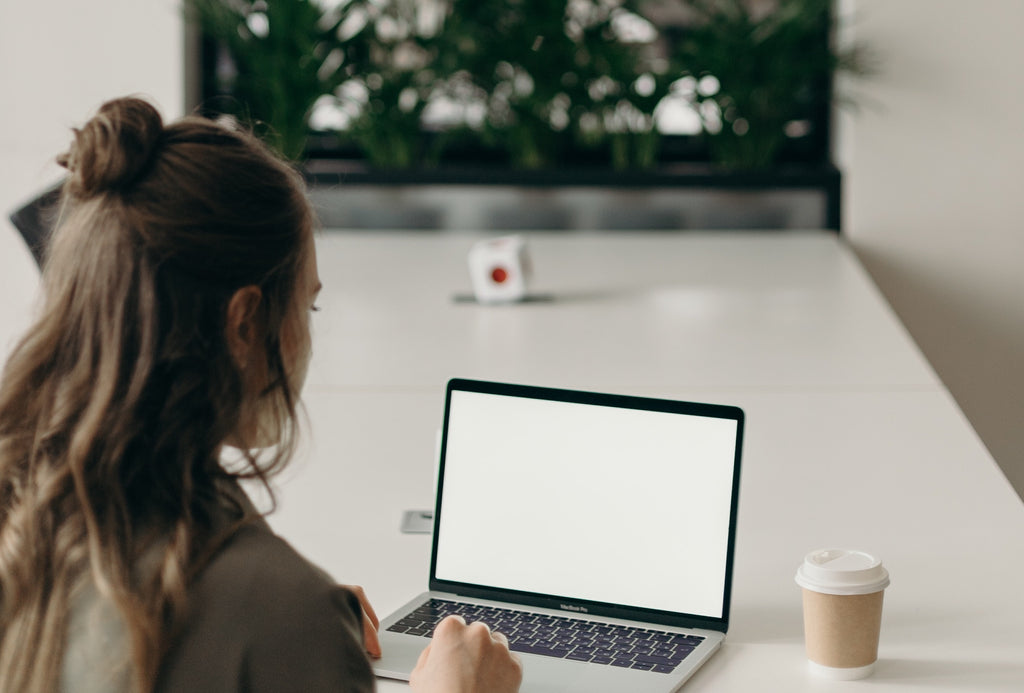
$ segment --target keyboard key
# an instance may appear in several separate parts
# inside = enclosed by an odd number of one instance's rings
[[[546,647],[538,644],[528,645],[521,643],[510,644],[510,650],[522,653],[543,655],[558,658],[563,658],[570,653],[567,648],[553,647]]]
[[[673,658],[653,656],[649,655],[638,655],[634,657],[634,661],[640,663],[647,663],[653,665],[669,665],[676,666],[682,660],[677,660]]]
[[[685,645],[688,646],[695,647],[701,643],[704,638],[696,636],[675,635],[671,640],[670,643],[677,646]]]

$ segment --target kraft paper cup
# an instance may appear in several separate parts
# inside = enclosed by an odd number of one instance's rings
[[[889,575],[878,558],[863,552],[844,549],[824,549],[809,553],[797,572],[796,581],[803,589],[803,606],[806,650],[812,671],[828,678],[848,680],[864,678],[873,672],[877,658],[884,590],[889,584]]]

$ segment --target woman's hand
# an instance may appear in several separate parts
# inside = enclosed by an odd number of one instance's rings
[[[431,643],[423,652],[411,676],[410,685],[418,693],[517,693],[522,679],[522,665],[519,657],[509,651],[507,638],[499,633],[492,633],[484,623],[467,624],[460,616],[449,616],[437,625]]]
[[[358,599],[362,608],[363,620],[364,646],[368,655],[372,658],[377,659],[381,657],[382,652],[378,634],[379,620],[362,587],[358,586],[345,585],[344,587],[353,593]]]

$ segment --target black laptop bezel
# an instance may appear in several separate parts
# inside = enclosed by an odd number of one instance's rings
[[[700,628],[727,633],[730,614],[739,490],[740,468],[745,417],[743,410],[735,406],[664,399],[455,378],[449,381],[446,392],[434,517],[429,586],[432,591],[452,593],[462,596],[565,611],[569,614],[585,614],[647,622],[682,628]],[[705,416],[736,421],[737,437],[734,460],[722,613],[721,618],[635,607],[627,607],[560,596],[518,591],[440,579],[436,578],[436,568],[448,432],[452,395],[456,391],[480,393],[623,408]]]

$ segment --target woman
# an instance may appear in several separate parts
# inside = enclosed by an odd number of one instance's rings
[[[43,312],[6,362],[0,394],[0,692],[87,691],[369,691],[374,685],[367,654],[379,655],[375,617],[361,590],[336,586],[271,533],[238,485],[238,479],[267,480],[287,462],[294,448],[297,402],[310,352],[309,319],[319,287],[312,233],[314,219],[299,176],[249,135],[195,116],[165,127],[154,107],[137,98],[111,100],[80,130],[59,162],[69,170],[62,213],[43,271]],[[503,638],[478,624],[443,621],[413,676],[413,689],[422,692],[517,691],[522,669]],[[225,447],[239,451],[236,461],[225,462]]]

